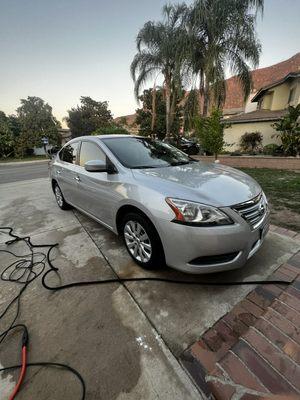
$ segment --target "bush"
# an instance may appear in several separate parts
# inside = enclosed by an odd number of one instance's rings
[[[214,154],[215,158],[216,159],[223,149],[225,143],[224,140],[224,129],[228,127],[226,124],[222,123],[222,112],[218,109],[213,109],[209,117],[195,119],[195,132],[198,136],[202,147],[206,154]]]
[[[300,156],[300,104],[295,107],[291,106],[288,107],[288,113],[281,118],[278,122],[275,122],[272,126],[280,133],[276,136],[281,139],[282,143],[282,147],[285,155],[292,156]]]
[[[274,156],[282,155],[283,153],[283,151],[282,146],[278,145],[274,143],[270,143],[272,144],[268,144],[263,147],[263,154]]]
[[[102,127],[93,132],[92,135],[104,135],[121,134],[131,134],[126,129],[120,126],[116,125],[111,125],[103,127]]]
[[[257,131],[253,131],[255,132],[247,132],[243,134],[240,140],[240,145],[242,150],[247,152],[251,152],[251,154],[256,154],[254,153],[260,150],[260,149],[263,137],[261,133]]]

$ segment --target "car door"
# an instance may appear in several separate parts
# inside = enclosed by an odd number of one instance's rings
[[[59,162],[56,166],[56,174],[58,182],[66,201],[74,205],[77,205],[78,183],[77,174],[77,170],[79,167],[77,161],[78,159],[79,141],[77,141],[66,144],[59,153]]]
[[[118,184],[117,174],[109,174],[106,172],[89,172],[85,170],[84,165],[87,161],[96,160],[107,162],[107,156],[103,149],[95,142],[87,140],[82,140],[79,153],[78,185],[79,189],[78,205],[83,210],[94,216],[102,222],[110,227],[113,225],[112,216],[112,206],[116,200],[116,194],[115,189]]]

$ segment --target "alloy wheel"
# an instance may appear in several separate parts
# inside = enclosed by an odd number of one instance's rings
[[[130,221],[125,224],[124,229],[124,234],[125,242],[129,251],[135,259],[141,262],[146,263],[150,260],[152,253],[152,248],[150,240],[143,226],[136,221]]]
[[[57,184],[55,187],[55,194],[56,200],[59,206],[62,207],[63,205],[63,197],[60,189]]]

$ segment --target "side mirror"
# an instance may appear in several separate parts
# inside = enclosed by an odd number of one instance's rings
[[[101,160],[89,160],[91,161],[87,161],[84,165],[85,170],[89,172],[107,172],[108,169],[107,166],[106,162],[105,162]]]

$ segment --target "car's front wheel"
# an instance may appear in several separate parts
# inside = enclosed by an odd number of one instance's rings
[[[155,228],[149,219],[140,214],[132,212],[125,215],[122,221],[121,230],[124,242],[128,252],[135,262],[146,269],[156,269],[165,265],[163,248],[158,234]]]
[[[66,210],[71,208],[71,206],[66,202],[59,186],[56,181],[54,184],[54,193],[56,200],[56,201],[58,205],[62,210]]]

